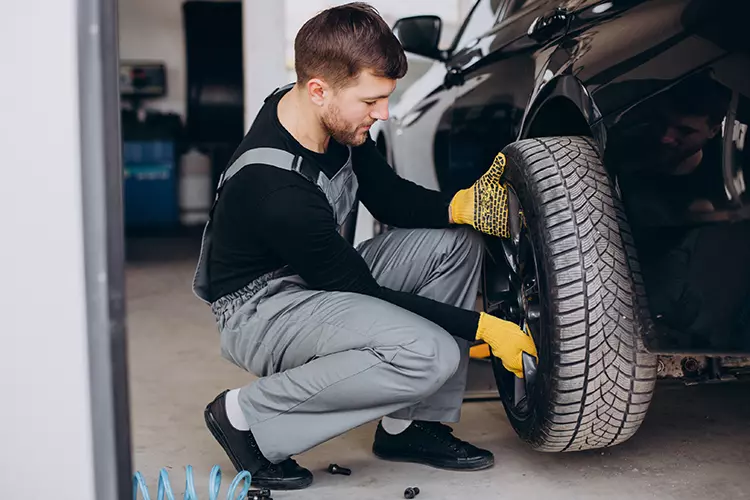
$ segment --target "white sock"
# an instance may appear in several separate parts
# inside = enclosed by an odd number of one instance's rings
[[[381,422],[384,430],[389,434],[394,435],[400,434],[408,428],[412,422],[412,420],[405,420],[397,419],[385,416],[383,417]]]
[[[242,431],[246,431],[250,430],[250,426],[245,417],[241,409],[239,402],[239,393],[240,389],[235,389],[229,391],[225,396],[225,406],[228,419],[231,425],[236,429]]]

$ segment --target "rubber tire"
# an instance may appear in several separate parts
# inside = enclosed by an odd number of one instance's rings
[[[505,409],[516,432],[536,450],[551,452],[575,451],[613,446],[625,441],[635,434],[645,417],[654,391],[658,359],[644,350],[643,336],[652,326],[632,237],[620,200],[602,164],[594,141],[584,137],[553,137],[523,140],[511,144],[504,149],[507,158],[506,177],[517,194],[527,222],[537,261],[541,306],[541,338],[535,338],[540,357],[531,411],[521,420]]]

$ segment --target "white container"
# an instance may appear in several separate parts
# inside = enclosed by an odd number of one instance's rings
[[[208,219],[209,212],[213,199],[212,173],[210,157],[200,152],[196,148],[192,148],[181,157],[180,179],[179,183],[180,217],[183,226],[203,225]]]

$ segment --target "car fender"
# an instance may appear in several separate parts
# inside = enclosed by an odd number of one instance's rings
[[[606,129],[602,122],[602,116],[593,99],[583,83],[573,75],[567,74],[552,77],[551,71],[547,69],[540,77],[542,82],[538,87],[538,91],[532,96],[521,125],[518,139],[554,135],[588,135],[593,137],[603,152],[606,141]]]

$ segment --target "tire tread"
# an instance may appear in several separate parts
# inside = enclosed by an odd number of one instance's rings
[[[652,397],[656,378],[656,356],[646,352],[642,342],[644,328],[650,328],[650,320],[632,236],[622,207],[591,139],[583,137],[553,137],[522,140],[507,147],[505,151],[509,158],[522,159],[523,176],[542,222],[543,244],[554,329],[552,388],[548,410],[534,436],[527,437],[535,448],[541,451],[574,451],[611,446],[624,442],[636,432],[644,418]]]

